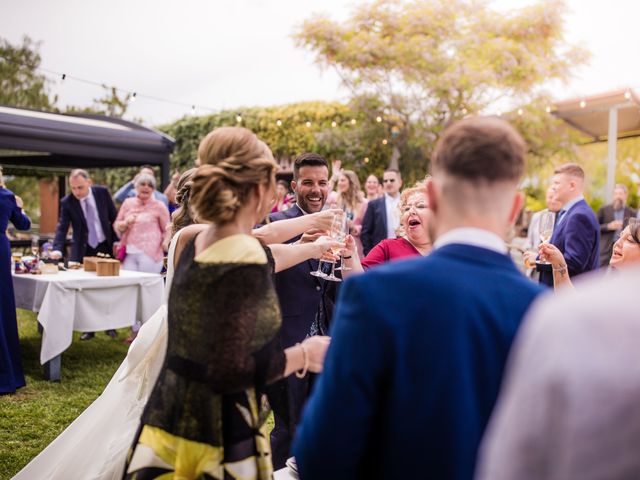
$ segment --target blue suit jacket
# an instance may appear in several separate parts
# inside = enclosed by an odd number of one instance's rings
[[[83,259],[88,240],[88,229],[80,201],[70,193],[60,201],[60,218],[56,230],[53,248],[63,253],[67,234],[70,224],[73,230],[70,260],[79,262]],[[112,225],[116,218],[116,208],[107,188],[100,186],[92,186],[91,190],[96,202],[100,222],[105,236],[105,240],[110,248],[115,240],[116,236]]]
[[[564,214],[564,218],[556,225],[550,242],[558,248],[564,255],[570,277],[574,277],[582,273],[599,269],[599,253],[600,227],[596,216],[587,203],[582,199],[574,205]],[[553,287],[553,280],[552,271],[540,271],[540,283]]]
[[[463,245],[446,245],[426,257],[395,262],[347,280],[340,295],[332,328],[332,340],[320,379],[305,409],[293,450],[303,479],[322,479],[380,479],[399,478],[472,479],[478,446],[497,397],[508,353],[525,311],[542,288],[526,279],[507,256],[482,248]]]
[[[387,238],[387,218],[385,200],[385,195],[368,203],[367,209],[364,216],[362,226],[360,237],[363,245],[363,252],[366,257],[367,253],[381,241]]]

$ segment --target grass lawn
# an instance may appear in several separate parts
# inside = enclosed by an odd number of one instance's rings
[[[62,362],[61,382],[51,382],[43,380],[43,369],[39,362],[40,342],[35,313],[17,309],[22,358],[27,386],[18,390],[16,394],[0,396],[0,479],[9,479],[50,443],[60,433],[100,394],[126,355],[128,347],[121,342],[130,334],[128,329],[119,329],[117,340],[100,333],[91,341],[79,341],[79,333],[75,333],[72,345],[63,353]]]
[[[128,347],[121,342],[131,333],[129,329],[118,330],[118,339],[112,339],[103,333],[97,333],[94,339],[87,341],[79,341],[79,333],[74,333],[74,341],[62,356],[61,382],[51,382],[43,380],[43,369],[39,362],[40,342],[35,313],[18,309],[18,321],[22,358],[27,384],[15,394],[0,396],[0,480],[11,478],[56,437],[87,407],[100,395],[126,355]],[[267,421],[269,432],[273,426],[273,415]]]

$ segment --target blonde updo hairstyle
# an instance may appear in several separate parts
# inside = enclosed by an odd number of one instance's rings
[[[253,188],[257,185],[270,185],[275,192],[275,177],[276,165],[271,152],[265,143],[259,140],[256,135],[247,129],[239,127],[222,127],[212,130],[201,142],[198,149],[198,157],[200,164],[193,178],[191,189],[191,206],[198,220],[220,225],[232,221],[241,207],[245,204]]]

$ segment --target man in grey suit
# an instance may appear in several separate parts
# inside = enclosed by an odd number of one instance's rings
[[[608,267],[611,256],[613,245],[628,222],[629,217],[636,218],[636,210],[627,206],[628,190],[626,185],[622,184],[616,184],[614,188],[613,197],[613,203],[604,206],[600,208],[597,215],[600,226],[600,267]]]

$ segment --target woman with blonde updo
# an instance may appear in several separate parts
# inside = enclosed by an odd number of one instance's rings
[[[213,129],[201,142],[198,152],[200,166],[193,178],[191,189],[191,205],[199,221],[210,224],[185,245],[175,269],[168,307],[169,336],[165,361],[142,418],[142,425],[133,446],[125,471],[125,478],[154,478],[163,475],[185,478],[236,478],[271,479],[272,469],[269,441],[264,426],[268,413],[265,393],[267,385],[296,371],[320,372],[329,341],[327,337],[314,337],[285,350],[280,349],[277,338],[281,322],[278,300],[272,285],[271,277],[274,265],[270,251],[251,235],[253,226],[270,211],[274,197],[276,164],[268,147],[247,129],[235,127]]]

